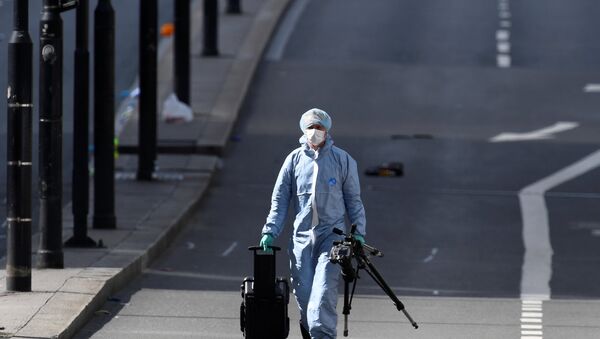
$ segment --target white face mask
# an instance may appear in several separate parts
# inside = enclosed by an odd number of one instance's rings
[[[325,131],[323,131],[316,129],[307,129],[305,132],[307,139],[312,145],[317,146],[321,144],[325,139],[325,135],[326,135]]]

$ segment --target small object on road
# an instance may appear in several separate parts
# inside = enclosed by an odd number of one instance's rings
[[[162,114],[162,118],[166,123],[189,122],[193,120],[193,113],[191,107],[180,101],[174,93],[171,93],[164,102],[163,107]]]
[[[365,174],[371,176],[388,177],[392,177],[403,176],[404,172],[404,165],[400,162],[390,162],[386,163],[382,163],[380,166],[372,167],[368,168],[365,172]]]
[[[162,25],[160,29],[160,35],[164,37],[169,37],[173,35],[175,30],[175,27],[173,23],[166,23]]]

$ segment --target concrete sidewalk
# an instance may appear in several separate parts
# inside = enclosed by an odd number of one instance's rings
[[[89,249],[64,249],[65,269],[34,269],[32,273],[32,293],[5,293],[5,270],[0,270],[0,337],[35,338],[69,338],[91,318],[96,310],[113,294],[136,276],[167,247],[202,196],[219,164],[219,157],[204,155],[158,155],[156,181],[150,182],[134,181],[137,158],[131,155],[120,157],[117,163],[116,202],[117,230],[89,230],[89,236],[104,243],[105,248]],[[244,0],[242,15],[221,15],[220,20],[220,58],[203,58],[199,56],[201,36],[201,1],[196,1],[193,8],[192,57],[192,107],[195,115],[193,123],[171,124],[159,123],[159,139],[213,146],[221,153],[225,148],[253,75],[271,35],[290,0]],[[159,63],[159,109],[164,98],[171,92],[172,74],[172,44],[167,40],[166,50]],[[124,128],[119,143],[133,145],[137,143],[137,120],[134,116]],[[70,204],[63,209],[65,241],[72,235],[72,213]],[[37,240],[34,236],[33,249],[37,249]],[[5,268],[5,261],[0,259],[0,267]]]

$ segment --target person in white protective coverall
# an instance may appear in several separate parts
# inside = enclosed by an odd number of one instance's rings
[[[336,338],[337,315],[336,311],[340,266],[329,262],[329,254],[335,240],[340,240],[342,237],[332,232],[334,228],[345,230],[345,217],[347,216],[351,224],[357,224],[355,238],[363,244],[366,233],[366,221],[364,208],[360,195],[360,186],[356,161],[345,151],[333,145],[333,140],[329,134],[332,122],[330,116],[322,110],[314,108],[304,113],[299,121],[303,136],[299,139],[300,147],[291,152],[286,158],[277,178],[272,195],[270,212],[263,228],[260,244],[266,250],[280,234],[284,225],[288,208],[292,203],[295,213],[294,228],[288,250],[290,256],[291,282],[301,315],[300,325],[303,338]]]

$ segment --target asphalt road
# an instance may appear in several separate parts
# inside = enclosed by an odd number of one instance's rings
[[[119,102],[131,86],[137,75],[138,69],[138,29],[139,23],[138,16],[131,13],[139,13],[139,1],[112,1],[115,12],[116,27],[115,54],[115,96]],[[75,46],[75,10],[62,13],[64,34],[63,87],[63,188],[65,205],[71,198],[72,144],[73,130],[73,53]],[[33,215],[33,230],[37,231],[37,161],[38,99],[39,59],[37,55],[39,51],[39,24],[42,1],[29,1],[29,31],[33,44],[33,86],[32,90],[34,107],[33,168],[33,192],[34,196]],[[0,85],[5,90],[7,86],[7,45],[12,32],[13,6],[14,0],[0,1],[0,66]],[[6,232],[4,221],[6,217],[6,128],[7,123],[0,123],[0,200],[2,207],[0,211],[0,257],[4,256],[6,252],[5,244]],[[94,28],[93,24],[94,12],[97,1],[89,1],[89,25],[90,75],[91,79],[90,94],[90,100],[93,100],[93,40]],[[173,0],[159,0],[159,24],[172,21],[173,15]],[[6,122],[6,104],[1,104],[0,109],[0,122]],[[93,142],[93,122],[90,126],[90,142]],[[93,121],[93,113],[90,107],[90,121]]]
[[[282,161],[297,144],[299,115],[308,108],[321,107],[333,116],[332,135],[336,144],[351,153],[358,162],[360,172],[384,162],[399,161],[405,165],[405,177],[360,177],[368,222],[367,241],[386,254],[374,262],[397,294],[424,297],[451,297],[478,298],[494,306],[491,298],[518,301],[530,288],[522,284],[531,276],[537,285],[531,291],[547,291],[553,300],[596,300],[600,295],[598,265],[600,261],[600,231],[597,184],[597,160],[592,159],[590,169],[579,174],[571,166],[598,149],[600,121],[597,112],[600,95],[584,89],[600,80],[600,51],[593,33],[600,29],[597,19],[600,3],[588,0],[560,1],[454,1],[342,0],[334,1],[297,1],[305,4],[281,55],[264,61],[247,100],[236,132],[240,141],[233,144],[221,170],[196,216],[169,250],[141,278],[120,292],[122,319],[99,316],[80,335],[99,338],[137,328],[149,322],[166,323],[170,318],[160,319],[161,301],[174,292],[192,299],[208,291],[230,292],[239,290],[239,277],[251,274],[250,256],[245,248],[258,242],[260,229],[268,212],[271,189]],[[578,338],[594,338],[593,321],[573,333],[565,323],[566,314],[577,314],[580,319],[593,319],[576,303],[553,304],[546,338],[564,338],[567,332]],[[573,122],[572,128],[555,133],[533,132],[519,141],[491,142],[502,133],[527,133],[553,126],[558,122]],[[533,245],[549,240],[554,254],[523,241],[531,219],[542,225],[541,215],[547,215],[546,230],[534,227]],[[476,334],[464,325],[465,333],[447,332],[435,338],[507,338],[493,333]],[[382,293],[368,278],[361,281],[357,293],[365,295]],[[550,281],[538,280],[545,259],[549,259]],[[138,313],[127,318],[128,301]],[[189,315],[197,303],[181,305]],[[524,270],[533,251],[533,270]],[[541,207],[527,202],[537,197],[544,203]],[[286,259],[281,259],[280,272],[286,270]],[[518,329],[519,308],[513,318]],[[430,312],[446,312],[431,305]],[[190,335],[182,326],[180,336]],[[286,241],[278,239],[276,244],[285,246]],[[484,312],[499,312],[490,306]]]

